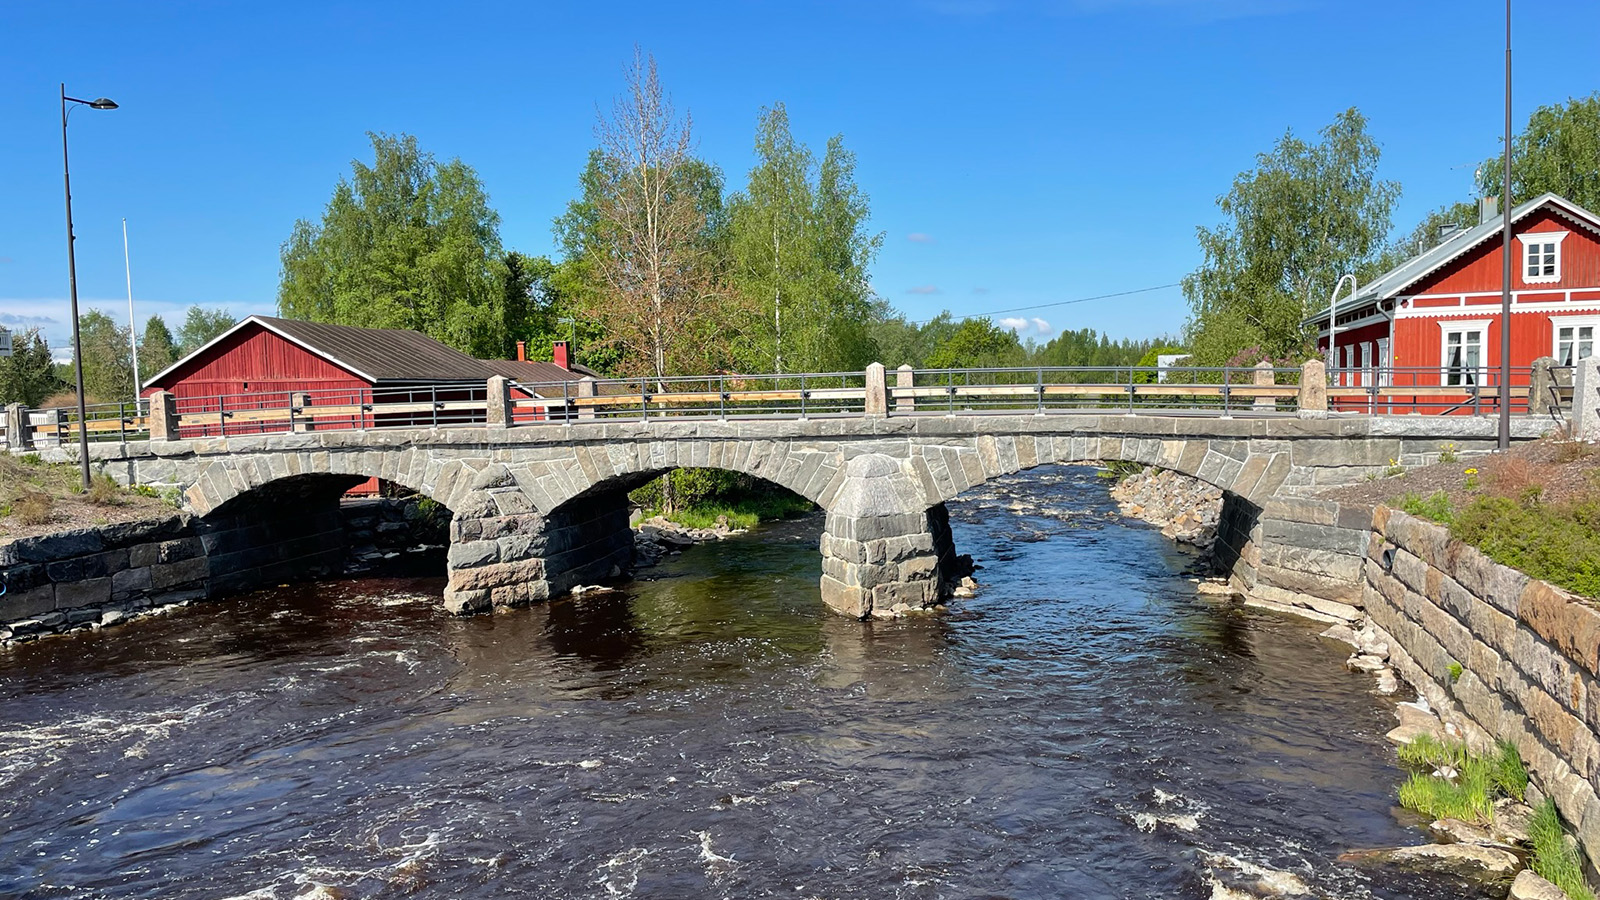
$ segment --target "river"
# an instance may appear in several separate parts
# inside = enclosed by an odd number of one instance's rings
[[[440,611],[441,578],[387,577],[281,587],[104,630],[20,645],[0,658],[0,894],[33,898],[545,897],[1210,898],[1212,877],[1235,882],[1262,866],[1291,873],[1323,897],[1441,898],[1462,896],[1451,884],[1352,869],[1333,861],[1341,850],[1421,841],[1390,809],[1401,774],[1382,738],[1393,717],[1314,624],[1240,609],[1193,590],[1198,561],[1147,527],[1121,518],[1092,469],[1050,467],[997,482],[951,508],[956,545],[979,560],[980,595],[941,614],[862,624],[827,614],[816,595],[818,516],[688,550],[621,591],[465,619]]]

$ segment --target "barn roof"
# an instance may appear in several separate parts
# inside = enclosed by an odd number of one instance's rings
[[[1473,227],[1457,232],[1438,244],[1397,266],[1338,302],[1338,313],[1343,313],[1394,297],[1423,278],[1436,272],[1502,232],[1503,223],[1499,216]],[[1514,225],[1532,213],[1549,205],[1564,217],[1600,234],[1600,217],[1559,195],[1547,192],[1514,208],[1510,214]],[[1305,319],[1303,324],[1313,325],[1327,322],[1329,309],[1324,307]]]
[[[250,327],[260,327],[317,355],[372,384],[403,382],[483,382],[496,373],[520,381],[575,381],[588,372],[570,372],[551,363],[481,360],[460,352],[420,332],[401,329],[379,329],[252,315],[146,382],[153,386],[192,363],[231,335]]]

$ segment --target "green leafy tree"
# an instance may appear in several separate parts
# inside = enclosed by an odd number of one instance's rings
[[[177,351],[180,358],[193,352],[225,332],[238,321],[227,309],[208,310],[199,306],[190,306],[186,311],[184,320],[178,331],[177,340]]]
[[[91,309],[80,317],[80,337],[83,354],[83,377],[86,402],[106,403],[132,401],[134,394],[132,355],[129,338],[129,329],[101,310]]]
[[[1310,144],[1287,131],[1270,152],[1258,156],[1255,169],[1239,174],[1229,192],[1217,200],[1226,221],[1217,227],[1196,229],[1204,258],[1202,266],[1183,280],[1183,290],[1191,308],[1188,339],[1198,365],[1219,365],[1252,345],[1275,358],[1307,354],[1313,333],[1300,322],[1326,302],[1339,276],[1352,271],[1365,281],[1385,263],[1381,253],[1400,186],[1376,177],[1381,150],[1367,132],[1365,116],[1351,107],[1320,132],[1320,140]]]
[[[860,367],[869,362],[877,349],[865,324],[873,310],[867,270],[881,243],[882,236],[869,234],[864,226],[869,215],[868,199],[854,182],[854,158],[837,135],[829,141],[820,166],[809,149],[794,139],[785,107],[781,103],[760,112],[755,147],[757,159],[745,191],[729,199],[729,278],[753,310],[764,312],[750,329],[750,368],[769,366],[775,371],[821,371]]]
[[[968,318],[959,323],[949,337],[933,348],[924,361],[925,367],[938,369],[955,368],[999,367],[1022,365],[1027,355],[1014,332],[1000,327],[987,318]]]
[[[457,158],[440,164],[432,154],[421,151],[414,136],[369,133],[375,155],[372,166],[352,160],[352,178],[340,180],[318,224],[300,219],[282,248],[278,307],[285,317],[359,326],[415,329],[468,353],[489,357],[505,350],[505,266],[498,233],[499,221],[474,170]]]
[[[140,376],[147,380],[172,365],[179,357],[177,341],[160,315],[153,315],[147,321],[138,348],[139,370]]]
[[[1583,98],[1569,99],[1566,103],[1540,106],[1530,115],[1527,125],[1514,137],[1512,145],[1512,203],[1523,202],[1546,192],[1556,193],[1590,210],[1600,210],[1600,91]],[[1477,171],[1481,196],[1500,196],[1503,179],[1503,157],[1497,155],[1486,160]]]
[[[0,358],[0,405],[16,403],[36,408],[45,399],[61,388],[46,340],[38,328],[12,334],[13,354],[9,357]]]

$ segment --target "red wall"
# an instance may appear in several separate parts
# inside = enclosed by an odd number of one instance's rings
[[[1513,290],[1564,290],[1570,288],[1600,286],[1600,240],[1586,228],[1545,208],[1514,224],[1514,234],[1570,231],[1561,244],[1561,281],[1553,284],[1528,284],[1523,281],[1522,242],[1513,236]],[[1502,242],[1496,237],[1408,289],[1407,294],[1498,292],[1502,289]]]
[[[145,393],[166,389],[179,398],[278,392],[367,388],[366,382],[259,325],[250,324],[210,348],[182,368],[147,386]]]

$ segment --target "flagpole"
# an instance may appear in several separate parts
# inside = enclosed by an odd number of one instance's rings
[[[129,332],[134,382],[134,415],[138,417],[140,408],[140,394],[142,386],[140,379],[137,338],[137,328],[134,310],[134,302],[131,281],[131,267],[127,231],[126,219],[124,216],[122,223],[124,243],[125,270],[128,298]]]

